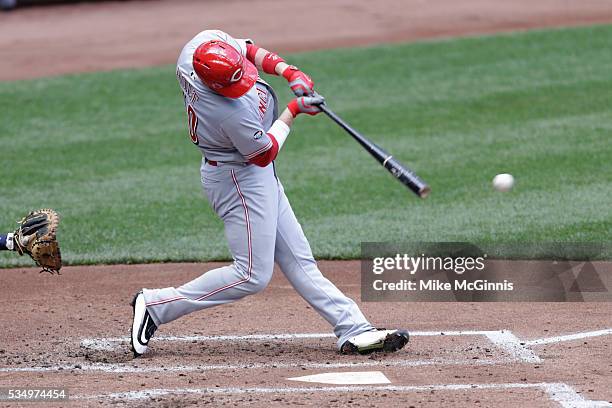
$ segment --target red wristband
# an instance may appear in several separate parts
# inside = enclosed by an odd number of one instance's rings
[[[268,52],[265,56],[262,62],[262,68],[264,72],[269,74],[276,75],[275,68],[280,62],[284,62],[284,59],[275,53]]]
[[[291,76],[292,76],[294,72],[299,71],[298,68],[292,65],[291,65],[287,67],[282,74],[282,75],[287,81],[291,81]]]
[[[294,118],[300,113],[299,108],[297,103],[297,99],[293,99],[288,103],[287,107],[291,113]]]

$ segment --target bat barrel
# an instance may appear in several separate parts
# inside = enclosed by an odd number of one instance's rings
[[[407,168],[397,160],[390,156],[383,161],[383,166],[395,177],[421,198],[426,198],[431,191],[430,187],[411,170]]]
[[[426,198],[431,191],[430,187],[413,172],[392,156],[383,149],[362,135],[347,123],[324,104],[318,106],[322,111],[346,131],[359,143],[384,167],[397,179],[417,195],[421,198]]]

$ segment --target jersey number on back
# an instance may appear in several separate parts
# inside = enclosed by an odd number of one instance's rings
[[[198,145],[198,138],[197,133],[198,119],[196,114],[195,111],[191,105],[188,105],[187,109],[188,119],[189,132],[191,140],[194,144]]]

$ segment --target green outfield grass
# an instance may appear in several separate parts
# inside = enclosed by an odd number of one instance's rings
[[[293,54],[286,58],[312,75],[331,108],[429,181],[433,194],[425,201],[416,198],[325,116],[299,118],[277,161],[278,174],[318,258],[357,258],[361,241],[437,241],[514,242],[569,241],[591,242],[612,241],[612,25],[496,36]],[[200,154],[189,141],[182,101],[172,65],[159,68],[79,75],[0,84],[1,123],[0,232],[14,229],[14,221],[30,208],[54,207],[64,215],[60,235],[65,260],[72,264],[225,259],[229,256],[221,224],[202,195],[199,177]],[[516,190],[506,194],[494,192],[490,185],[493,175],[504,172],[515,174]],[[5,253],[0,255],[0,266],[31,265],[29,260]],[[290,97],[285,80],[271,79],[283,103]]]

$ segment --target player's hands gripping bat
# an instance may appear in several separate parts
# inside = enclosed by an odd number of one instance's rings
[[[60,219],[56,211],[49,209],[41,209],[30,213],[19,222],[19,226],[14,233],[14,240],[15,250],[21,255],[28,254],[44,272],[55,273],[59,274],[62,264],[60,249],[56,234]]]
[[[293,99],[287,106],[294,118],[301,113],[306,113],[310,115],[316,115],[322,111],[320,105],[324,104],[325,100],[323,96],[314,93],[314,96],[300,97]]]
[[[310,77],[306,74],[301,71],[296,67],[289,65],[283,73],[283,77],[287,80],[291,89],[296,96],[308,96],[314,94],[314,83]]]

